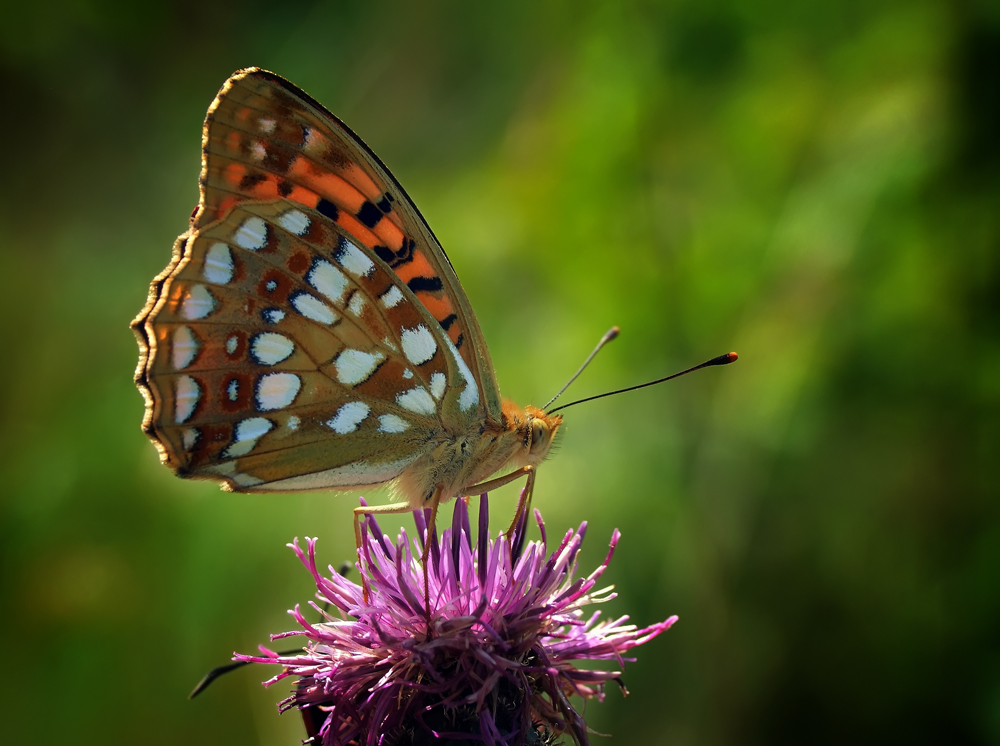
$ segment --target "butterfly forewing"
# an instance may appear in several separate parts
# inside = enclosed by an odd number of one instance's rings
[[[480,385],[482,400],[475,417],[500,420],[500,398],[486,346],[471,307],[445,254],[410,199],[380,161],[355,134],[326,109],[283,78],[253,68],[236,74],[226,83],[209,112],[203,138],[202,203],[193,223],[196,229],[220,218],[235,205],[246,200],[286,200],[314,210],[345,232],[359,246],[381,259],[416,296],[454,345]]]
[[[375,484],[392,479],[429,450],[441,428],[477,414],[480,398],[475,379],[454,343],[409,287],[377,255],[322,213],[284,199],[265,203],[245,201],[228,209],[222,218],[195,229],[179,241],[179,255],[168,278],[153,283],[154,303],[140,319],[149,350],[140,363],[140,381],[152,403],[146,426],[166,459],[181,475],[220,478],[237,490],[273,490]]]

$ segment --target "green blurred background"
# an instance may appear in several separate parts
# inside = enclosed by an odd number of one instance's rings
[[[321,559],[338,565],[352,550],[347,495],[236,496],[170,476],[139,429],[143,404],[131,381],[137,350],[128,327],[197,199],[201,121],[217,89],[236,68],[258,64],[289,78],[346,120],[396,172],[444,244],[481,319],[504,393],[522,403],[544,403],[610,324],[623,331],[570,393],[578,397],[656,377],[735,348],[740,362],[645,391],[569,410],[561,447],[541,471],[536,500],[553,532],[588,519],[591,528],[581,570],[597,565],[614,526],[624,535],[609,575],[621,594],[605,610],[647,624],[677,612],[681,623],[640,651],[624,676],[632,694],[587,706],[588,722],[620,744],[1000,743],[1000,114],[1000,9],[997,4],[911,0],[553,3],[78,2],[3,3],[0,27],[4,157],[0,194],[0,423],[0,589],[4,670],[0,685],[3,743],[285,745],[302,738],[298,717],[275,714],[284,690],[260,687],[270,669],[241,670],[190,703],[184,697],[205,671],[293,626],[284,610],[311,597],[310,579],[284,544],[295,536],[319,536]],[[502,516],[516,496],[510,488],[493,496]]]

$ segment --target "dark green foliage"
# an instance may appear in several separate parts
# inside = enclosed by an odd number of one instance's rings
[[[323,495],[247,497],[172,478],[138,429],[143,405],[131,382],[137,349],[127,328],[196,201],[201,119],[217,88],[236,68],[258,64],[291,79],[348,122],[395,171],[441,238],[479,314],[504,393],[522,403],[544,403],[612,323],[623,331],[567,395],[577,398],[661,376],[734,348],[741,361],[659,387],[569,409],[562,446],[540,473],[536,494],[551,535],[587,519],[592,537],[624,532],[609,578],[621,595],[606,611],[647,625],[677,612],[681,621],[626,668],[627,700],[614,691],[585,710],[590,726],[624,744],[987,744],[1000,742],[1000,252],[1000,15],[986,3],[911,2],[437,3],[96,2],[6,4],[0,26],[3,168],[0,184],[0,600],[2,604],[4,743],[64,741],[76,744],[295,744],[302,722],[272,707],[288,690],[261,690],[256,666],[226,676],[193,703],[185,697],[204,672],[293,624],[279,612],[308,599],[310,584],[284,542],[313,534],[334,566],[351,555],[350,498]],[[592,540],[580,562],[592,568],[604,551]],[[498,491],[493,510],[515,500]]]

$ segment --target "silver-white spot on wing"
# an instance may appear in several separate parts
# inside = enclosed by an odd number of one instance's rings
[[[187,375],[177,376],[175,384],[175,423],[181,424],[187,421],[192,416],[201,395],[201,389],[196,380]]]
[[[360,292],[356,292],[352,297],[347,309],[356,317],[360,317],[363,312],[365,305],[365,298]]]
[[[402,433],[410,427],[410,423],[398,416],[393,414],[386,414],[379,417],[379,431],[387,433]]]
[[[370,407],[363,402],[357,401],[353,401],[345,404],[340,407],[333,418],[324,423],[339,434],[347,434],[355,431],[358,427],[367,417],[370,411]]]
[[[336,255],[336,259],[341,266],[349,272],[357,276],[368,276],[376,267],[369,257],[366,256],[362,250],[350,241],[341,237],[340,248]]]
[[[399,288],[394,285],[384,293],[379,298],[385,308],[390,309],[399,304],[404,298]]]
[[[445,392],[447,383],[446,376],[440,372],[434,372],[430,378],[430,389],[432,394],[435,399],[440,400]]]
[[[238,442],[248,440],[256,439],[267,433],[273,428],[273,424],[269,419],[262,417],[254,417],[238,422],[234,431],[234,441]]]
[[[380,352],[371,353],[349,348],[340,353],[334,363],[337,373],[338,381],[345,385],[355,385],[366,381],[374,372],[385,358],[384,354]]]
[[[200,431],[196,428],[186,428],[182,433],[182,445],[185,451],[190,451],[197,443],[200,437]]]
[[[293,402],[301,387],[301,381],[298,375],[282,372],[265,374],[258,379],[256,390],[256,400],[257,408],[262,411],[270,411],[285,408]]]
[[[234,271],[234,264],[229,246],[222,242],[216,242],[206,252],[203,269],[203,276],[209,283],[225,285],[232,279]]]
[[[198,320],[206,317],[211,314],[215,307],[215,299],[206,287],[199,284],[190,287],[186,296],[182,303],[181,314],[186,320]]]
[[[434,401],[424,387],[416,387],[407,391],[397,395],[396,402],[402,407],[417,414],[432,415],[436,412],[436,406]]]
[[[267,155],[266,147],[263,142],[259,140],[255,140],[250,147],[250,156],[252,160],[259,163],[265,159]]]
[[[401,345],[405,356],[414,365],[424,364],[433,358],[437,350],[437,343],[432,333],[423,325],[421,324],[412,329],[403,329],[401,333]]]
[[[256,335],[252,338],[250,349],[251,354],[256,363],[267,365],[275,365],[285,360],[293,354],[295,347],[293,342],[283,335],[276,332],[264,332]]]
[[[278,219],[279,224],[290,233],[301,236],[308,230],[311,222],[309,217],[301,211],[296,209],[292,209],[282,214]]]
[[[459,370],[459,373],[465,384],[465,387],[459,397],[459,406],[462,411],[466,411],[471,408],[477,406],[479,402],[479,393],[477,384],[471,371],[466,364],[449,338],[445,336],[444,341]]]
[[[239,339],[236,335],[232,335],[227,338],[225,345],[226,350],[229,355],[231,355],[235,353],[239,343]]]
[[[233,442],[223,453],[223,457],[228,458],[238,457],[250,452],[255,447],[258,439],[269,432],[275,426],[269,419],[261,417],[252,417],[239,422],[234,429]]]
[[[265,246],[267,239],[267,226],[264,220],[259,217],[253,216],[247,218],[239,227],[235,234],[235,243],[242,248],[249,250],[257,250]]]
[[[239,395],[239,381],[234,378],[229,383],[227,387],[227,396],[229,400],[234,402],[238,399]]]
[[[171,349],[173,366],[175,370],[181,370],[187,367],[194,359],[200,347],[198,339],[189,327],[185,326],[181,326],[176,328],[173,335]]]
[[[334,323],[338,318],[337,314],[325,303],[314,296],[303,292],[299,292],[292,296],[291,301],[292,305],[298,313],[310,320],[329,325]]]
[[[349,285],[349,280],[340,270],[328,261],[320,259],[315,261],[305,278],[310,285],[337,305],[342,306],[345,293]]]

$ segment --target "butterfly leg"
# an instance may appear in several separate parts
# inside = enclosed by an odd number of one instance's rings
[[[427,525],[422,561],[423,567],[424,592],[425,607],[428,618],[430,614],[428,569],[430,557],[430,550],[431,542],[436,539],[436,521],[439,504],[444,490],[444,484],[438,484],[429,500],[431,509],[431,515]]]
[[[479,495],[490,491],[527,476],[535,471],[535,467],[529,465],[516,470],[506,475],[492,479],[466,488],[456,497],[470,497]]]
[[[526,477],[525,494],[525,499],[519,499],[518,507],[511,525],[507,532],[508,537],[522,515],[530,506],[537,471],[534,466],[528,465],[506,475],[466,488],[461,496],[471,496],[485,493],[521,478]]]
[[[517,508],[511,524],[506,535],[509,537],[513,535],[513,530],[524,515],[529,511],[533,494],[534,484],[537,472],[534,467],[529,466],[524,468],[528,469],[525,487],[519,497]]]
[[[356,541],[356,548],[360,551],[362,544],[362,533],[360,521],[362,515],[378,515],[395,514],[412,511],[412,508],[409,503],[393,503],[387,505],[365,506],[360,506],[354,509],[354,526]],[[361,572],[361,577],[365,603],[368,603],[370,596],[370,591],[365,573]]]

